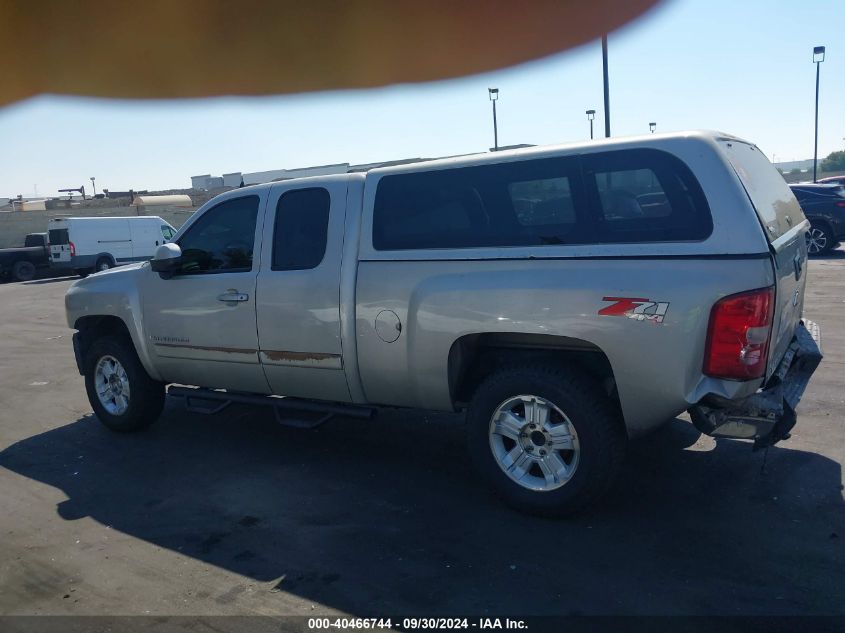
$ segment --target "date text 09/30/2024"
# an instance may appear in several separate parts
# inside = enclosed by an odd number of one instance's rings
[[[308,630],[407,630],[515,630],[524,630],[528,628],[526,622],[520,619],[500,618],[406,618],[399,619],[386,618],[308,618]]]

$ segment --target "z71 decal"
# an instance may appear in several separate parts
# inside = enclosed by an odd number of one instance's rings
[[[618,297],[603,297],[601,301],[612,302],[612,304],[603,308],[598,311],[598,315],[611,316],[622,316],[641,321],[649,321],[653,323],[662,323],[669,308],[669,302],[657,302],[644,298]]]

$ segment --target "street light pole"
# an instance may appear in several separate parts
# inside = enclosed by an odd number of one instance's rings
[[[610,137],[610,116],[609,93],[608,59],[608,52],[607,35],[603,35],[602,40],[603,70],[604,102],[605,130],[605,137]]]
[[[489,98],[492,102],[493,108],[493,115],[494,137],[494,151],[498,151],[497,119],[496,106],[496,101],[498,100],[498,96],[499,90],[496,88],[488,88]]]
[[[819,90],[819,79],[820,63],[824,61],[825,53],[825,46],[815,46],[813,52],[813,61],[816,65],[816,71],[815,106],[815,130],[814,153],[813,182],[817,182],[817,166],[818,144],[818,112]]]
[[[650,122],[649,124],[649,128],[651,133],[654,133],[656,128],[657,123],[655,122]]]
[[[586,113],[590,126],[590,139],[593,140],[594,136],[593,127],[593,123],[595,115],[595,110],[591,109],[586,111]]]
[[[96,190],[95,181],[95,177],[90,177],[92,184],[93,194],[95,198],[96,196]]]

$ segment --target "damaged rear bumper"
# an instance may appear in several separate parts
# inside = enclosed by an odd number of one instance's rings
[[[794,337],[777,370],[769,380],[765,389],[740,400],[730,400],[714,395],[707,396],[698,404],[688,410],[696,428],[704,434],[716,437],[754,440],[754,450],[769,446],[787,438],[796,421],[795,409],[822,357],[819,326],[811,321],[803,320],[796,330]]]

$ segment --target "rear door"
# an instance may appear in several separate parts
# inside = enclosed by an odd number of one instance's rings
[[[769,358],[768,376],[774,370],[788,347],[802,315],[807,267],[807,253],[805,235],[809,225],[795,197],[782,176],[757,147],[734,139],[721,139],[720,144],[742,183],[754,207],[773,254],[777,283],[772,337]]]
[[[54,264],[69,264],[71,260],[71,247],[69,237],[69,232],[66,222],[62,221],[51,221],[48,226],[48,239],[51,255],[51,262]]]
[[[270,190],[264,234],[261,269],[257,283],[257,321],[261,362],[273,393],[280,395],[343,401],[351,401],[344,368],[341,340],[340,304],[340,279],[346,206],[347,181],[331,180],[306,184],[279,183]]]

